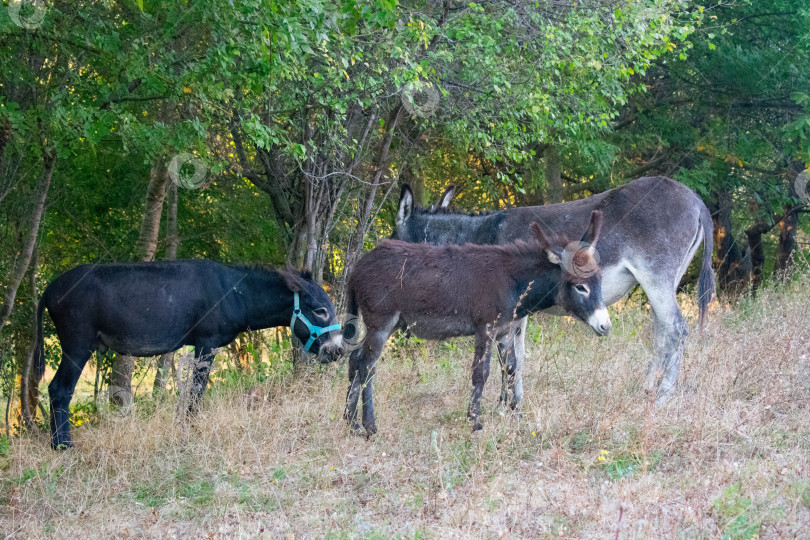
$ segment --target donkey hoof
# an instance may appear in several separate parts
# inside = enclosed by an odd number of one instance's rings
[[[365,427],[365,428],[367,439],[376,434],[378,430],[375,424],[370,424],[363,427]]]
[[[70,449],[73,445],[71,441],[69,440],[61,442],[57,442],[53,440],[51,442],[51,449],[59,451],[64,451]]]
[[[657,397],[654,402],[654,406],[656,409],[660,409],[664,407],[670,400],[672,394],[662,394]]]
[[[475,420],[472,427],[472,432],[474,433],[481,432],[483,428],[482,424],[479,420]]]
[[[367,438],[368,437],[366,432],[360,424],[356,423],[350,423],[350,433],[355,436],[359,436]]]

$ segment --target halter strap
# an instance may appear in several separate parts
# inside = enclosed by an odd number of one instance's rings
[[[295,333],[294,327],[297,320],[299,320],[305,324],[309,332],[309,339],[303,346],[305,352],[309,353],[311,347],[315,340],[323,334],[336,330],[342,329],[338,323],[327,327],[323,327],[312,324],[301,311],[299,299],[299,295],[296,291],[294,294],[294,303],[290,327],[294,335]]]

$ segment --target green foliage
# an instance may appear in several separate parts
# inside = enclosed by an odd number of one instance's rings
[[[725,522],[723,539],[750,539],[756,537],[762,523],[756,514],[756,508],[752,500],[742,495],[741,484],[732,484],[713,503],[714,510]]]
[[[654,451],[649,454],[645,463],[645,459],[642,455],[630,453],[621,453],[611,454],[606,452],[600,455],[602,458],[602,467],[610,479],[615,480],[633,475],[642,470],[653,471],[661,460],[662,456],[661,451]]]
[[[655,91],[636,95],[627,114],[630,126],[618,145],[626,149],[625,158],[665,156],[678,172],[675,176],[708,199],[718,190],[729,190],[752,207],[746,220],[766,219],[792,201],[788,183],[796,173],[789,168],[799,166],[792,161],[810,163],[807,153],[810,133],[805,89],[810,86],[810,73],[798,67],[804,64],[810,46],[804,38],[810,30],[810,12],[786,1],[770,2],[766,11],[757,2],[742,2],[731,5],[719,5],[713,2],[697,2],[697,7],[704,12],[704,28],[691,36],[694,51],[685,59],[671,59],[656,66],[646,80]]]
[[[87,400],[85,401],[76,401],[71,403],[70,406],[71,421],[72,425],[77,427],[84,424],[97,425],[99,421],[99,411],[97,403],[93,400]]]
[[[149,507],[158,508],[164,506],[170,501],[176,501],[191,507],[204,507],[211,504],[215,495],[215,490],[212,482],[195,477],[194,473],[181,466],[168,478],[157,480],[153,483],[147,483],[135,488],[133,493],[136,501]]]

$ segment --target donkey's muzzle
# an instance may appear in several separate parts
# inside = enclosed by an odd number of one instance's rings
[[[599,336],[607,336],[612,328],[612,324],[607,310],[605,307],[601,307],[592,313],[587,322]]]
[[[318,360],[322,363],[330,363],[338,360],[338,359],[346,353],[341,333],[332,332],[333,336],[319,348]]]
[[[609,323],[601,325],[598,329],[595,329],[596,333],[600,336],[605,336],[609,335],[610,330],[612,327],[611,323],[607,322]]]
[[[334,351],[321,351],[318,356],[318,361],[322,364],[326,364],[331,363],[337,360],[341,357],[341,353]]]
[[[338,360],[342,357],[344,353],[342,347],[337,349],[323,349],[319,352],[318,359],[320,363],[324,364],[331,363]]]

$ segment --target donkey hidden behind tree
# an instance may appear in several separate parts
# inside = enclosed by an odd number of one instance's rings
[[[612,326],[601,295],[601,272],[594,256],[602,221],[601,211],[594,211],[581,244],[572,250],[567,240],[546,234],[535,221],[530,227],[534,240],[529,242],[520,241],[500,246],[490,245],[436,246],[388,240],[364,256],[358,263],[348,283],[349,314],[356,316],[360,312],[368,331],[361,347],[352,352],[349,363],[349,386],[344,417],[356,431],[360,429],[356,421],[359,397],[362,392],[362,423],[368,437],[377,432],[373,410],[372,385],[376,363],[389,336],[397,329],[407,330],[420,338],[439,339],[470,335],[475,337],[472,377],[473,390],[468,412],[474,431],[481,429],[480,402],[485,382],[489,374],[491,350],[494,342],[513,331],[515,320],[556,305],[567,313],[589,324],[598,335],[606,335]]]

